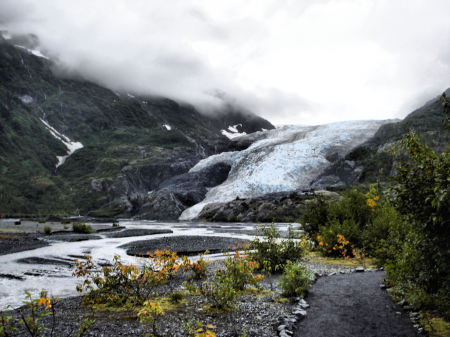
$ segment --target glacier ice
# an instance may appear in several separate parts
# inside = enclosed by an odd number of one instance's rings
[[[180,220],[191,220],[198,216],[205,205],[218,202],[227,202],[239,198],[257,197],[267,193],[307,189],[312,181],[321,174],[330,163],[326,158],[333,152],[343,156],[353,148],[371,137],[385,121],[379,120],[369,121],[349,121],[313,126],[285,126],[275,129],[242,136],[254,140],[251,146],[242,151],[226,152],[211,156],[202,160],[189,171],[194,172],[219,163],[225,163],[232,166],[227,180],[220,185],[210,189],[202,202],[187,209],[180,215]]]

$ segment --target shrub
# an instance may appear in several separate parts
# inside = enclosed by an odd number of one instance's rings
[[[208,250],[201,254],[198,260],[194,262],[192,262],[185,256],[183,256],[183,270],[192,272],[192,276],[189,277],[191,277],[195,280],[200,280],[206,278],[209,261],[204,259],[204,255],[210,254]]]
[[[224,263],[225,268],[216,270],[211,280],[196,284],[192,282],[184,284],[190,292],[199,292],[208,299],[212,307],[219,309],[226,309],[231,308],[233,303],[248,284],[255,285],[262,280],[262,276],[253,273],[258,266],[258,264],[247,256],[243,256],[237,251],[235,251],[234,255],[227,258]]]
[[[301,221],[303,225],[303,228],[307,234],[308,233],[310,237],[314,237],[318,234],[320,226],[326,223],[328,219],[329,209],[329,202],[323,196],[319,195],[314,199],[309,201],[306,208]]]
[[[6,316],[2,310],[0,313],[0,337],[16,336],[16,334],[21,328],[31,337],[45,336],[50,329],[50,335],[52,335],[56,324],[56,312],[53,298],[48,298],[45,291],[41,292],[40,298],[36,299],[33,299],[30,293],[26,291],[26,298],[23,302],[24,305],[19,310],[20,320],[12,316]],[[75,336],[80,337],[84,336],[94,321],[89,319],[84,319],[81,323]],[[52,325],[51,329],[44,325],[44,318],[51,315],[52,317]],[[74,331],[73,330],[66,336],[72,336]]]
[[[153,334],[154,335],[158,336],[156,328],[156,318],[159,316],[163,316],[165,313],[161,307],[160,304],[149,300],[143,303],[143,307],[142,308],[138,313],[138,315],[140,322],[148,326],[151,326]]]
[[[333,219],[331,222],[324,226],[320,226],[320,234],[315,237],[318,243],[318,250],[328,256],[334,256],[347,258],[355,256],[355,245],[353,242],[357,242],[360,234],[360,229],[358,224],[352,219],[346,219],[341,222],[337,219]]]
[[[83,223],[74,223],[72,226],[73,231],[77,233],[88,234],[92,233],[92,231],[93,231],[91,226],[87,224]]]
[[[230,256],[224,261],[225,269],[220,271],[225,274],[225,276],[231,279],[232,286],[234,290],[241,291],[245,289],[246,285],[251,285],[256,286],[263,279],[262,275],[255,275],[254,272],[259,266],[259,264],[251,259],[245,256],[241,256],[240,252],[235,250],[234,256]]]
[[[96,269],[91,256],[87,255],[84,257],[84,261],[75,260],[76,268],[72,275],[77,277],[84,278],[83,282],[76,287],[79,292],[86,292],[83,301],[87,304],[104,304],[113,306],[122,305],[140,305],[151,297],[153,288],[166,282],[183,266],[179,261],[176,252],[167,251],[156,251],[152,254],[150,254],[148,259],[142,268],[131,265],[123,264],[119,256],[115,256],[113,266],[103,266],[100,271]]]
[[[193,322],[195,321],[189,321],[188,323],[184,322],[182,323],[183,329],[188,336],[191,337],[216,337],[216,335],[212,330],[216,329],[215,325],[209,324],[203,324],[203,323],[199,321]]]
[[[251,259],[258,263],[259,268],[269,273],[277,273],[281,272],[288,261],[300,261],[306,254],[308,247],[306,239],[303,237],[301,238],[295,234],[291,227],[289,227],[288,238],[282,239],[279,231],[272,225],[271,226],[259,228],[263,236],[262,238],[258,237],[251,242],[250,246],[253,251],[249,253]]]
[[[180,292],[176,291],[178,292],[174,292],[169,295],[170,301],[171,303],[176,304],[181,302],[185,297],[184,293]]]
[[[43,231],[44,229],[44,233],[48,235],[51,234],[52,230],[50,226],[44,226]]]
[[[211,307],[223,310],[231,308],[236,298],[238,297],[239,293],[233,286],[233,280],[229,277],[224,272],[216,271],[211,281],[205,281],[196,286],[192,284],[187,284],[188,290],[193,291],[199,291],[202,295],[206,297],[211,304]]]
[[[283,291],[283,295],[291,297],[294,296],[304,296],[311,285],[312,284],[313,276],[311,272],[309,272],[307,268],[297,263],[293,263],[290,261],[288,261],[284,269],[284,271],[280,279],[279,284]]]

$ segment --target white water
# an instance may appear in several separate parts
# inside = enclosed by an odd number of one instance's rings
[[[220,154],[211,156],[201,161],[189,171],[195,172],[218,163],[226,163],[232,166],[227,180],[220,185],[209,190],[204,200],[183,212],[179,220],[187,220],[196,218],[206,204],[220,202],[227,202],[239,198],[257,197],[267,193],[289,191],[309,188],[311,182],[321,174],[331,163],[325,157],[336,152],[342,156],[348,153],[351,149],[367,140],[376,133],[379,127],[388,121],[350,121],[314,126],[286,126],[271,130],[243,136],[257,139],[250,147],[242,151],[225,152]]]
[[[120,225],[132,229],[138,228],[147,229],[172,229],[174,234],[165,234],[120,238],[107,238],[106,235],[96,234],[102,236],[102,239],[77,242],[51,242],[51,246],[0,256],[0,273],[21,276],[26,280],[20,280],[0,278],[0,311],[8,305],[13,308],[21,305],[24,298],[24,292],[29,291],[35,299],[42,290],[46,290],[55,297],[66,297],[78,295],[75,288],[79,281],[72,276],[73,268],[46,264],[29,264],[16,262],[20,259],[34,257],[49,258],[59,260],[73,260],[75,256],[91,255],[95,263],[111,261],[114,255],[119,255],[124,262],[139,265],[144,259],[128,256],[124,250],[118,247],[129,242],[160,238],[166,236],[189,235],[216,236],[250,239],[253,237],[238,231],[254,229],[255,225],[251,224],[222,224],[192,223],[156,223],[148,221],[121,221]],[[234,233],[217,233],[216,230],[222,230],[233,226]],[[211,259],[224,257],[220,254],[210,256]],[[281,224],[280,229],[285,230],[286,226]]]

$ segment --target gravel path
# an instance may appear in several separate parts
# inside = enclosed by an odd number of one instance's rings
[[[312,287],[306,301],[312,306],[307,311],[307,317],[298,324],[294,337],[349,337],[353,336],[376,337],[404,337],[417,336],[416,331],[408,317],[398,305],[394,304],[388,295],[379,286],[384,275],[382,272],[366,272],[336,275],[320,278]]]

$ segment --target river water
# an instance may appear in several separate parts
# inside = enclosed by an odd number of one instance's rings
[[[49,241],[51,246],[0,256],[1,274],[9,274],[23,277],[23,280],[15,279],[0,278],[0,310],[10,306],[12,309],[21,305],[26,291],[29,291],[35,299],[43,289],[48,291],[49,295],[61,298],[77,295],[75,287],[80,280],[72,276],[73,268],[63,265],[27,263],[18,262],[19,259],[36,258],[34,257],[56,260],[63,262],[71,261],[78,256],[89,254],[93,257],[93,262],[99,264],[111,262],[115,255],[121,256],[123,262],[138,265],[142,263],[143,259],[127,255],[125,250],[118,247],[134,241],[158,239],[167,236],[194,235],[228,237],[246,239],[252,239],[257,224],[245,223],[213,223],[179,222],[169,223],[146,221],[122,220],[119,224],[129,229],[171,229],[173,234],[164,234],[118,238],[108,238],[106,233],[94,233],[102,239],[74,242]],[[218,259],[223,258],[223,254],[211,254],[208,259]],[[280,224],[276,226],[282,231],[287,229],[287,224]]]

